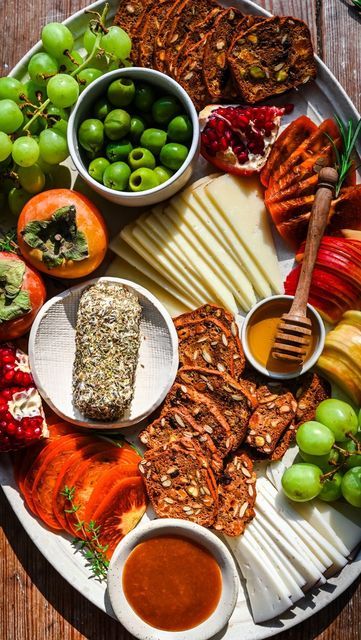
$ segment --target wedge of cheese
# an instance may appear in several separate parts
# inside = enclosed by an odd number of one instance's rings
[[[199,219],[195,213],[194,209],[200,206],[196,199],[193,191],[187,194],[182,194],[171,199],[169,207],[166,207],[165,212],[174,222],[182,235],[189,238],[196,250],[203,255],[208,262],[209,266],[214,269],[217,273],[230,287],[242,306],[243,310],[247,311],[256,303],[256,299],[253,288],[248,278],[230,253],[226,251],[218,239],[217,229],[213,225],[213,232]]]
[[[197,305],[197,300],[189,296],[183,291],[175,286],[172,282],[165,278],[159,271],[155,269],[138,253],[128,245],[120,235],[118,235],[110,242],[110,249],[118,256],[125,261],[148,279],[155,282],[173,298],[175,298],[179,301],[181,305],[188,309],[194,309]]]
[[[106,275],[129,280],[138,284],[152,293],[165,307],[171,316],[175,317],[183,313],[189,309],[169,293],[153,280],[152,280],[123,259],[117,256],[112,262],[108,268]]]
[[[276,252],[266,210],[262,191],[258,178],[246,177],[236,177],[229,174],[225,174],[206,185],[205,190],[213,202],[219,209],[226,220],[231,226],[237,236],[251,255],[275,293],[283,293],[283,285]]]
[[[224,217],[219,209],[208,195],[206,188],[214,182],[202,186],[194,191],[194,195],[200,206],[196,212],[200,220],[212,230],[216,226],[218,240],[222,245],[233,257],[245,273],[259,296],[264,297],[271,295],[271,288],[267,280],[253,258],[235,233],[232,227]]]

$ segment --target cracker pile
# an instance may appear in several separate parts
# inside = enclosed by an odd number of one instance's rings
[[[330,385],[315,373],[309,373],[295,381],[280,384],[264,378],[246,365],[236,323],[230,313],[215,305],[207,304],[192,312],[181,315],[174,321],[178,333],[180,366],[176,380],[161,409],[159,416],[140,433],[140,440],[148,448],[139,467],[156,514],[160,517],[175,517],[188,519],[231,536],[240,536],[255,514],[256,480],[253,464],[255,460],[279,460],[293,442],[298,425],[307,420],[313,419],[318,402],[330,396]]]
[[[309,29],[305,23],[298,19],[290,17],[274,17],[266,19],[259,16],[246,16],[234,7],[225,8],[212,0],[126,0],[121,0],[114,22],[127,31],[133,41],[132,60],[135,65],[153,68],[171,75],[187,90],[198,110],[210,103],[234,100],[253,104],[301,85],[316,77],[316,69]]]

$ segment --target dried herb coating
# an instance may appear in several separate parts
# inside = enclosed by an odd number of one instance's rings
[[[73,370],[73,398],[74,404],[82,414],[89,418],[110,421],[120,418],[129,406],[133,396],[135,372],[137,364],[140,341],[140,330],[141,308],[137,296],[124,287],[112,282],[101,281],[86,289],[81,297],[78,310],[76,332],[76,352]]]

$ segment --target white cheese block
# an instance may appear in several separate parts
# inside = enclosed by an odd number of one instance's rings
[[[140,285],[149,291],[164,305],[171,316],[175,317],[187,311],[189,308],[184,305],[165,290],[156,282],[146,276],[124,260],[118,256],[112,261],[105,274],[112,277],[117,277],[129,280]]]
[[[133,235],[131,228],[128,225],[121,230],[121,236],[135,251],[139,253],[146,262],[149,262],[154,269],[162,274],[167,279],[171,278],[173,280],[177,287],[183,290],[192,298],[196,301],[196,307],[204,302],[197,292],[196,292],[189,282],[176,267],[156,251],[145,246]]]
[[[179,289],[171,282],[162,276],[160,272],[152,267],[144,258],[127,244],[121,236],[117,235],[110,243],[110,249],[118,256],[123,259],[138,271],[142,273],[145,277],[150,279],[155,282],[171,295],[173,297],[180,301],[187,309],[194,309],[197,305],[197,301],[189,296],[179,288]]]
[[[225,274],[234,290],[240,293],[245,301],[244,311],[248,311],[256,302],[256,298],[251,284],[244,272],[240,267],[239,264],[228,251],[226,251],[218,239],[218,231],[214,224],[212,230],[204,224],[200,218],[196,215],[195,210],[199,210],[200,206],[195,197],[195,192],[193,191],[187,194],[183,193],[171,199],[170,203],[173,211],[173,218],[182,233],[194,238],[194,247],[197,243],[198,250],[204,254],[218,271],[218,275]],[[172,210],[167,208],[166,212],[171,212]],[[206,216],[203,211],[203,218]]]
[[[243,535],[235,538],[225,536],[226,541],[233,553],[239,567],[246,582],[247,590],[255,624],[269,620],[284,613],[293,604],[288,594],[288,590],[276,570],[272,565],[267,556],[260,548],[255,548],[252,544],[252,540],[247,534],[247,529]]]
[[[268,282],[248,251],[242,243],[220,211],[208,195],[206,189],[206,185],[195,190],[194,195],[201,207],[201,211],[197,211],[200,220],[212,230],[216,226],[219,241],[227,251],[231,253],[247,276],[260,297],[268,297],[271,293],[271,288]]]
[[[355,508],[356,516],[358,511],[358,524],[348,517],[343,513],[333,506],[320,500],[316,500],[314,504],[310,504],[309,514],[307,514],[307,519],[309,518],[312,525],[316,528],[336,546],[336,540],[341,540],[343,545],[347,551],[348,556],[361,542],[361,517],[360,510]],[[339,507],[343,503],[333,503]]]
[[[275,293],[283,293],[282,279],[267,213],[264,203],[263,192],[258,177],[236,177],[229,174],[225,174],[208,184],[205,188],[207,193],[232,227],[239,239],[250,252]]]

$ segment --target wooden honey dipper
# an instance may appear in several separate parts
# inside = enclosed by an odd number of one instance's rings
[[[311,341],[312,331],[312,322],[307,316],[307,305],[312,275],[317,256],[318,249],[327,224],[330,206],[338,177],[337,171],[331,167],[325,167],[320,170],[317,190],[311,213],[300,277],[291,308],[288,313],[282,315],[277,331],[272,350],[272,357],[279,359],[302,363],[304,360]]]

